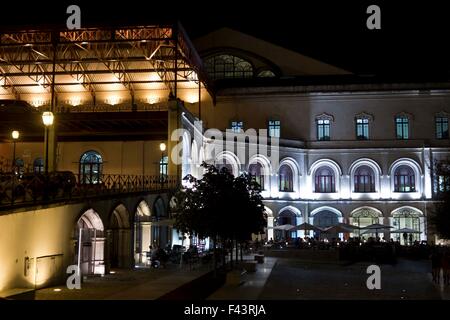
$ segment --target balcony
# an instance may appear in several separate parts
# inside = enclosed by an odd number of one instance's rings
[[[0,211],[27,206],[37,205],[70,201],[71,202],[83,201],[89,199],[104,198],[121,195],[119,196],[152,192],[166,192],[177,187],[179,181],[176,176],[170,176],[148,175],[150,176],[136,175],[102,174],[92,179],[76,175],[69,171],[51,173],[47,176],[43,174],[0,174]]]

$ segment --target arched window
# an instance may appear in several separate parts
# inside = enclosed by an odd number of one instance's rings
[[[35,174],[39,174],[44,172],[44,163],[43,159],[39,157],[40,158],[36,158],[33,163],[33,171]]]
[[[249,173],[252,177],[253,180],[259,184],[262,190],[264,190],[264,173],[262,165],[258,162],[254,163],[249,165]]]
[[[394,177],[394,192],[415,192],[415,176],[414,172],[412,168],[406,165],[401,165],[395,170]]]
[[[80,171],[79,169],[80,177],[80,183],[91,184],[96,184],[101,182],[102,167],[103,161],[101,156],[98,152],[94,151],[87,151],[81,156],[80,163]]]
[[[362,193],[367,192],[375,192],[375,175],[373,171],[369,166],[364,165],[357,168],[354,175],[354,192]]]
[[[328,167],[321,167],[316,171],[315,176],[315,192],[318,193],[331,193],[335,192],[335,178],[334,173],[332,169]]]
[[[226,54],[219,54],[205,59],[205,66],[209,76],[213,79],[240,78],[253,78],[253,68],[250,62],[238,57],[232,55]]]
[[[279,174],[279,191],[288,192],[292,192],[293,190],[293,173],[291,167],[285,164],[280,167]]]

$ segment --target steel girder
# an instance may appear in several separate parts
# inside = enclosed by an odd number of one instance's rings
[[[176,95],[176,83],[184,81],[199,81],[213,94],[209,81],[200,58],[188,38],[180,24],[168,26],[135,27],[112,29],[104,29],[100,28],[90,29],[55,31],[29,31],[6,33],[0,33],[0,79],[2,85],[16,95],[17,91],[14,87],[24,87],[28,84],[18,84],[11,80],[14,76],[26,76],[35,83],[28,86],[39,85],[45,88],[50,88],[55,75],[70,75],[74,80],[75,84],[80,84],[95,97],[95,84],[106,83],[105,81],[96,81],[93,76],[100,73],[109,73],[114,74],[118,82],[122,84],[133,98],[134,91],[133,83],[142,83],[134,80],[129,74],[141,72],[156,72],[160,79],[149,79],[149,83],[161,81],[165,84],[172,94]],[[69,84],[54,82],[58,86]],[[137,69],[135,63],[141,63]]]

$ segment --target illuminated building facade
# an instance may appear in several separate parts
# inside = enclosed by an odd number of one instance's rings
[[[448,83],[410,83],[358,77],[352,73],[234,30],[221,29],[199,38],[192,44],[180,25],[107,29],[97,28],[72,31],[18,31],[0,34],[1,166],[2,171],[0,235],[9,235],[0,244],[0,291],[21,287],[47,285],[70,264],[79,263],[84,274],[104,274],[111,268],[145,265],[150,245],[186,244],[190,242],[171,227],[170,194],[188,173],[199,178],[203,175],[199,165],[203,160],[218,163],[222,160],[235,175],[247,170],[261,184],[268,213],[266,239],[281,237],[271,229],[277,225],[307,222],[324,228],[342,222],[363,226],[375,223],[387,224],[396,229],[406,227],[418,230],[415,240],[437,241],[428,220],[437,193],[448,188],[449,179],[434,173],[434,164],[447,160],[449,154],[448,125],[450,99]],[[270,137],[279,138],[279,161],[273,162],[270,158],[255,151],[242,160],[230,149],[211,157],[205,151],[209,142],[203,135],[208,128],[229,129],[237,134],[248,129],[266,129]],[[37,192],[50,182],[35,177],[47,171],[72,183],[65,189],[59,185],[51,195]],[[171,135],[177,128],[185,128],[192,135],[181,135],[182,164],[175,164],[173,152],[179,141]],[[54,112],[54,124],[44,127],[41,117],[43,111]],[[249,148],[245,141],[236,143],[236,150]],[[19,139],[11,138],[12,130],[20,132]],[[197,120],[202,120],[203,127],[194,127]],[[199,141],[193,139],[196,132],[203,138]],[[289,236],[304,236],[303,230]],[[386,240],[392,237],[388,230],[384,235]]]

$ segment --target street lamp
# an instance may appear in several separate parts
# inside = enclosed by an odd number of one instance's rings
[[[13,141],[13,149],[12,168],[12,174],[13,172],[12,179],[11,199],[12,204],[13,203],[14,203],[15,189],[16,167],[15,169],[16,149],[16,142],[19,138],[20,134],[19,131],[15,130],[11,132],[11,134]]]
[[[47,177],[48,173],[48,149],[49,127],[53,124],[54,120],[54,116],[52,112],[48,111],[44,112],[43,111],[42,117],[43,123],[45,127],[45,138],[44,136],[45,144],[45,174]]]
[[[16,141],[19,139],[20,135],[19,131],[15,130],[14,129],[11,134],[13,141],[13,154],[12,165],[14,175],[15,173],[15,168],[16,150]]]
[[[161,189],[163,189],[164,185],[164,165],[167,165],[165,164],[164,163],[164,153],[166,149],[166,145],[163,141],[159,146],[161,153],[161,158],[162,172],[160,172],[161,176]]]

